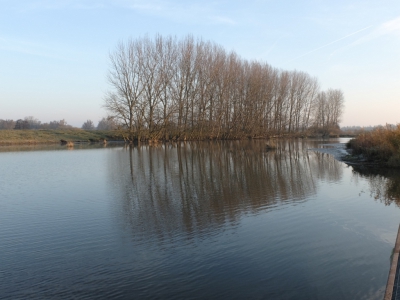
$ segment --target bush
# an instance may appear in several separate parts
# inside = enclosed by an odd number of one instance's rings
[[[353,150],[353,154],[357,155],[360,154],[364,155],[367,160],[381,162],[389,166],[396,167],[400,167],[400,123],[394,128],[391,126],[382,127],[370,132],[363,133],[350,141],[347,146]]]

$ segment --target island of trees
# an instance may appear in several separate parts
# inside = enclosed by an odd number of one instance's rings
[[[265,138],[273,136],[318,134],[326,136],[333,133],[338,133],[340,118],[343,112],[344,98],[341,90],[331,89],[322,92],[317,79],[302,71],[286,71],[275,68],[264,62],[245,60],[234,52],[228,52],[216,43],[200,40],[196,40],[191,36],[180,39],[158,35],[152,39],[148,37],[132,39],[127,42],[121,42],[110,55],[110,66],[108,77],[111,89],[106,95],[104,106],[108,111],[126,130],[124,137],[129,141],[140,140],[170,140]]]

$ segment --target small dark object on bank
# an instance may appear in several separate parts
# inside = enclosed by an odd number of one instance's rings
[[[266,143],[266,149],[267,151],[276,149],[276,144],[272,141],[270,141]]]

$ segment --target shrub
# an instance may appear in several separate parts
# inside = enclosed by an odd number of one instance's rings
[[[353,154],[357,155],[360,154],[364,155],[369,160],[382,162],[393,167],[400,167],[400,123],[394,128],[391,126],[382,127],[370,132],[363,133],[350,141],[347,146],[353,150]]]

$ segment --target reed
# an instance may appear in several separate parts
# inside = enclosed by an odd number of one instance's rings
[[[400,167],[400,123],[394,128],[388,125],[370,132],[362,133],[355,138],[349,141],[347,145],[353,151],[353,155],[363,155],[365,159],[390,167]]]

